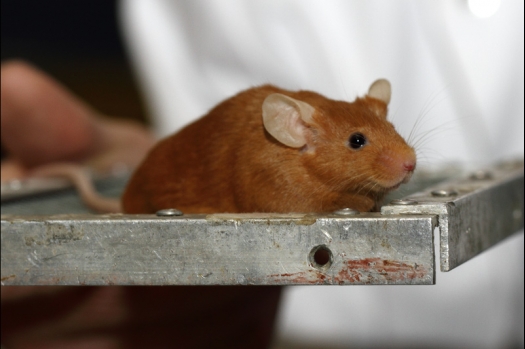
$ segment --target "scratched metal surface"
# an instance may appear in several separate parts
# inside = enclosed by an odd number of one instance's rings
[[[383,215],[416,214],[435,214],[439,216],[440,243],[440,266],[442,271],[449,271],[462,264],[510,235],[523,229],[524,225],[524,165],[523,160],[512,162],[507,162],[465,175],[428,188],[423,191],[409,195],[404,199],[417,201],[415,205],[387,205],[382,207]],[[431,192],[442,190],[453,195],[435,196]]]
[[[198,285],[301,285],[310,284],[339,285],[374,284],[380,285],[403,284],[433,284],[435,280],[433,232],[437,222],[434,215],[381,216],[378,212],[352,216],[288,214],[201,215],[171,217],[110,215],[104,216],[89,215],[35,216],[2,216],[1,229],[1,275],[2,285]],[[326,258],[314,258],[314,250],[324,248]]]

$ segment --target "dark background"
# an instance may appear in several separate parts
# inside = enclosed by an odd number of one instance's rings
[[[1,62],[11,59],[22,59],[35,65],[55,78],[81,98],[100,112],[107,115],[130,118],[148,123],[142,100],[128,60],[119,30],[117,7],[117,0],[56,0],[50,1],[28,0],[1,0]]]

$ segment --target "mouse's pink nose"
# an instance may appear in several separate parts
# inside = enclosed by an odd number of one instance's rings
[[[403,168],[406,170],[404,171],[410,172],[414,171],[416,165],[415,161],[407,161],[403,163]]]

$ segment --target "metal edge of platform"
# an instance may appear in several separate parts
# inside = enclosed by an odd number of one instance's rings
[[[440,236],[440,263],[441,271],[448,272],[491,247],[510,235],[523,229],[524,225],[524,178],[523,161],[514,161],[494,166],[443,182],[419,192],[410,195],[397,202],[382,207],[382,215],[416,214],[438,214]]]
[[[192,215],[177,217],[157,217],[153,215],[70,215],[39,217],[2,216],[1,275],[2,285],[350,285],[435,284],[433,232],[437,222],[435,216],[382,216],[376,212],[347,217],[332,215],[287,214],[240,214],[233,218],[229,215]]]

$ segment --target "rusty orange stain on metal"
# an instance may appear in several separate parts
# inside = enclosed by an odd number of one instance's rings
[[[332,275],[315,270],[311,270],[295,273],[274,274],[267,276],[277,282],[281,282],[289,284],[334,284],[361,283],[365,284],[391,282],[424,278],[427,273],[427,269],[415,264],[410,264],[398,261],[386,260],[379,258],[364,258],[366,259],[349,260],[345,260],[342,267],[337,273]]]
[[[7,280],[16,278],[16,275],[13,274],[5,277],[2,277],[0,281],[7,281]]]
[[[281,282],[293,284],[329,284],[328,280],[329,276],[320,272],[316,270],[311,270],[304,272],[293,273],[273,274],[268,276],[276,282]]]
[[[419,278],[424,278],[426,274],[426,270],[416,264],[413,265],[397,261],[385,260],[378,258],[364,258],[366,259],[354,260],[349,260],[345,261],[344,265],[337,275],[334,276],[334,281],[341,284],[346,282],[355,283],[361,282],[362,278],[365,277],[365,283],[370,283],[370,278],[375,279],[379,278],[385,281],[399,281],[407,279],[412,280]]]

